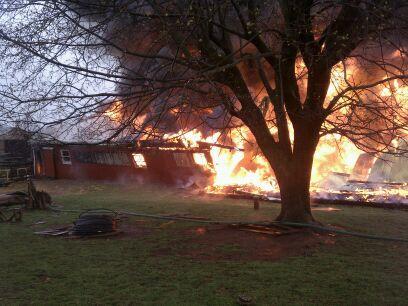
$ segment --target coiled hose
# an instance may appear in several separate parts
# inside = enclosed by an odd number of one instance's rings
[[[116,226],[117,214],[115,211],[104,209],[93,209],[85,211],[80,214],[78,219],[74,222],[74,226],[72,232],[74,235],[81,236],[95,235],[109,233],[116,231]]]

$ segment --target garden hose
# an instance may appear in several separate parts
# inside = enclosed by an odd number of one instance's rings
[[[226,221],[203,220],[195,219],[191,219],[182,217],[168,216],[127,211],[117,211],[116,213],[120,215],[125,215],[164,220],[182,221],[189,222],[199,223],[204,224],[212,224],[235,225],[261,225],[265,226],[274,224],[277,225],[282,225],[294,227],[309,228],[319,231],[324,232],[336,233],[337,234],[346,235],[369,239],[391,241],[400,242],[404,242],[408,243],[408,239],[405,238],[374,235],[356,232],[337,229],[335,228],[306,223],[292,222],[281,221],[259,222]],[[65,210],[56,208],[51,206],[50,209],[57,212],[84,212],[90,210]]]

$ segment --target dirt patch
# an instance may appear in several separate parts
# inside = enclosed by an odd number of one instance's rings
[[[177,255],[193,259],[202,260],[218,260],[249,261],[255,260],[272,261],[292,256],[309,256],[318,246],[335,244],[334,236],[325,234],[316,233],[310,230],[303,230],[293,233],[276,236],[265,234],[243,231],[233,228],[225,226],[211,226],[207,227],[197,227],[183,231],[179,236],[183,236],[182,243],[175,247],[171,247],[158,250],[154,255]]]
[[[137,238],[144,237],[147,235],[151,235],[154,230],[154,229],[150,227],[145,225],[145,221],[141,220],[136,220],[136,222],[124,222],[120,224],[119,228],[122,233],[118,238]]]

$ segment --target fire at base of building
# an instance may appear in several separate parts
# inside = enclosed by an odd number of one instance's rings
[[[142,140],[135,143],[126,143],[97,145],[81,143],[69,144],[51,143],[37,143],[33,150],[34,172],[37,177],[44,177],[62,179],[69,179],[131,181],[162,183],[182,187],[195,186],[212,193],[231,194],[248,194],[271,199],[279,199],[279,191],[276,187],[272,190],[253,189],[248,184],[224,185],[217,185],[213,179],[218,175],[211,152],[215,146],[219,150],[237,150],[237,148],[204,142],[198,142],[196,147],[188,147],[182,142],[161,142],[149,140]],[[351,174],[333,172],[319,183],[311,187],[312,198],[317,201],[321,200],[371,202],[408,204],[408,157],[383,154],[377,158],[364,152],[358,158]]]

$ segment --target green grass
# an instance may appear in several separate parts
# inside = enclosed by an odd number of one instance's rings
[[[46,305],[79,304],[156,305],[236,305],[237,297],[241,294],[249,296],[259,305],[408,305],[408,244],[341,236],[337,237],[334,246],[322,246],[307,254],[274,261],[201,261],[177,255],[157,255],[156,251],[162,247],[183,248],[183,239],[173,234],[175,230],[195,226],[191,223],[177,222],[160,227],[164,222],[149,220],[142,224],[153,230],[148,235],[118,239],[103,239],[71,240],[56,238],[45,238],[33,234],[34,230],[49,227],[55,224],[70,224],[78,214],[33,211],[25,213],[23,222],[18,224],[0,224],[0,305],[19,305],[23,304]],[[237,220],[260,221],[273,219],[278,214],[279,205],[262,203],[260,211],[254,211],[249,201],[223,200],[209,198],[187,197],[178,191],[164,188],[82,182],[51,181],[37,183],[38,189],[45,189],[51,193],[56,202],[68,209],[101,207],[154,213],[177,214],[189,214],[220,220]],[[378,209],[341,207],[341,212],[316,212],[315,216],[325,224],[339,225],[349,230],[408,238],[408,212]],[[225,245],[218,250],[225,253],[239,251],[239,245]],[[39,220],[46,220],[46,224],[34,227],[29,225]],[[16,185],[3,190],[19,189],[22,185]],[[136,222],[141,218],[131,218],[128,222]]]

